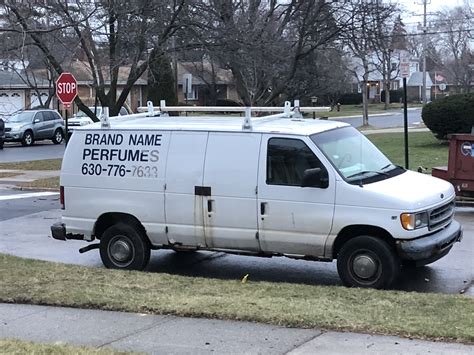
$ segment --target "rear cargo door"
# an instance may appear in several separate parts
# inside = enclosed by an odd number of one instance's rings
[[[205,161],[203,185],[195,192],[203,197],[204,223],[206,244],[208,247],[238,250],[260,251],[257,230],[257,205],[256,192],[259,154],[261,134],[250,133],[210,132],[208,141]]]

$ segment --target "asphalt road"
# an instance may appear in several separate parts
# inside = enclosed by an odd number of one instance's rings
[[[389,115],[369,115],[369,124],[377,128],[383,128],[404,127],[404,121],[403,110],[391,110]],[[408,121],[408,126],[418,125],[422,123],[421,114],[421,108],[409,109],[407,117]],[[350,124],[356,127],[362,126],[362,117],[344,118],[334,118],[334,120],[342,121]]]
[[[5,143],[4,149],[0,151],[0,162],[14,162],[35,160],[54,159],[62,158],[64,153],[65,148],[65,144],[60,144],[56,145],[48,141],[40,141],[29,147],[24,147],[19,143]]]
[[[60,219],[58,195],[23,198],[16,198],[26,192],[14,192],[0,189],[0,253],[7,253],[23,257],[103,268],[97,249],[84,254],[79,254],[78,249],[88,244],[81,241],[58,241],[51,238],[49,226]],[[163,250],[153,252],[147,271],[222,279],[239,279],[249,273],[249,280],[308,284],[315,285],[341,285],[337,272],[335,262],[329,263],[293,260],[282,257],[265,258],[231,255],[213,252],[178,253]],[[450,293],[458,293],[467,288],[473,282],[474,268],[474,210],[458,209],[456,217],[463,225],[465,233],[463,241],[456,244],[446,257],[430,265],[418,269],[409,268],[403,269],[400,277],[394,288],[399,290],[425,292]]]

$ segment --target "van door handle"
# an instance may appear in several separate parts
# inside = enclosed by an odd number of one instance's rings
[[[213,212],[213,204],[214,200],[207,200],[207,204],[208,212],[211,213]]]
[[[265,202],[261,202],[260,207],[260,213],[262,216],[266,214],[266,209],[267,203]]]

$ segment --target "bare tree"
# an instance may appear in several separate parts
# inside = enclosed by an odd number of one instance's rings
[[[472,10],[467,6],[463,7],[459,7],[441,12],[438,16],[441,44],[440,49],[445,58],[444,65],[447,71],[454,80],[458,91],[467,92],[471,92],[471,84],[474,80],[474,75],[472,66],[474,62],[474,54],[472,46],[472,38],[470,33],[474,24],[472,17]]]
[[[74,56],[83,57],[88,64],[98,99],[102,105],[110,108],[111,115],[117,114],[130,92],[134,84],[147,69],[152,49],[166,47],[167,40],[179,29],[181,16],[185,9],[185,0],[150,1],[102,0],[91,2],[77,0],[64,2],[60,1],[28,2],[5,2],[1,7],[7,25],[1,30],[17,33],[28,39],[25,45],[36,46],[58,75],[65,71],[65,64],[52,47],[59,44],[74,52]],[[125,71],[121,68],[127,68],[126,82],[119,96],[117,89],[120,74]],[[78,96],[74,102],[85,112],[96,120],[94,113],[92,113]]]
[[[383,3],[361,0],[354,0],[351,4],[352,15],[349,23],[344,33],[344,40],[352,60],[351,70],[358,81],[362,91],[363,107],[363,125],[368,125],[368,93],[369,75],[376,70],[376,66],[377,60],[375,48],[376,38],[380,36],[380,32],[378,26],[391,16],[393,9],[392,5]]]
[[[263,104],[275,104],[282,100],[288,86],[293,84],[298,67],[302,60],[318,48],[323,48],[337,39],[343,27],[338,23],[347,0],[336,2],[329,2],[324,0],[310,1],[289,0],[285,2],[273,0],[266,1],[258,0],[211,0],[207,2],[196,2],[195,26],[191,27],[190,37],[194,38],[211,53],[211,60],[221,63],[232,72],[240,98],[246,105]]]

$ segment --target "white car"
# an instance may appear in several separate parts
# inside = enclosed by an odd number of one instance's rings
[[[75,128],[83,126],[94,123],[94,122],[86,113],[82,111],[78,111],[72,118],[68,119],[68,132],[71,136]],[[101,105],[96,107],[88,107],[91,111],[96,113],[96,115],[100,120],[102,117],[102,113],[103,111]],[[128,115],[128,112],[125,107],[122,107],[119,112],[119,116]]]

